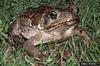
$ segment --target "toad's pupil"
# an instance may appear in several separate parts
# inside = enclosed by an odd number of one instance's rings
[[[57,13],[53,11],[53,13],[52,11],[50,15],[51,19],[56,19],[57,17]]]

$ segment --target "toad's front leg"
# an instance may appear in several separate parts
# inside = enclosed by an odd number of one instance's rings
[[[39,35],[37,35],[32,37],[24,43],[24,48],[27,52],[27,53],[31,55],[36,59],[40,60],[41,62],[42,58],[40,58],[41,53],[42,54],[39,50],[39,49],[35,47],[36,42],[40,43],[41,36]]]
[[[34,56],[34,58],[42,59],[44,58],[40,56],[44,55],[39,51],[40,50],[35,47],[35,46],[42,43],[46,43],[57,40],[61,39],[61,38],[60,34],[56,32],[55,34],[55,32],[53,33],[54,32],[50,33],[43,32],[41,31],[40,33],[32,37],[25,42],[24,47],[27,52],[33,56]]]
[[[89,34],[83,29],[79,27],[76,27],[75,30],[75,34],[83,38],[85,43],[86,43],[86,46],[89,47],[91,46],[93,40]]]

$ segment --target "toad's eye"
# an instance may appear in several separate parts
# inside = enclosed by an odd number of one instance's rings
[[[57,17],[57,13],[54,11],[53,11],[49,14],[51,19],[56,19]]]

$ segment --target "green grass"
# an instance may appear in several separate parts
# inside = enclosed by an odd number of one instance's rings
[[[91,36],[93,38],[93,42],[92,47],[88,48],[86,48],[85,49],[84,44],[80,38],[75,36],[71,38],[71,40],[70,42],[66,41],[60,44],[65,44],[65,50],[69,50],[71,52],[72,56],[70,58],[66,59],[65,66],[78,66],[79,64],[76,60],[75,58],[80,56],[80,61],[96,62],[100,62],[100,0],[68,0],[70,1],[65,0],[61,0],[61,3],[60,0],[22,0],[24,1],[18,0],[0,0],[0,66],[31,66],[34,62],[33,58],[27,55],[25,58],[25,53],[21,47],[20,50],[16,50],[13,46],[12,48],[7,41],[7,34],[9,26],[9,24],[15,20],[17,16],[21,14],[27,10],[29,8],[36,8],[40,6],[47,6],[60,7],[64,7],[69,1],[69,3],[74,5],[78,7],[79,9],[78,16],[79,14],[80,20],[80,27],[85,28]],[[46,66],[58,66],[57,64],[53,64],[55,63],[54,55],[53,57],[52,51],[51,53],[50,50],[48,50],[50,54],[50,55],[46,61],[44,63],[48,65]],[[44,45],[43,44],[42,49],[48,48]],[[59,52],[62,54],[64,49],[63,49]]]

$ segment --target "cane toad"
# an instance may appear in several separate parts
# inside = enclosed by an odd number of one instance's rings
[[[76,13],[78,11],[75,8],[71,7],[63,8],[59,8],[45,7],[42,7],[38,8],[32,9],[26,12],[22,15],[20,16],[10,25],[9,34],[11,44],[15,46],[22,45],[23,45],[23,46],[26,50],[28,52],[32,55],[34,56],[38,56],[39,52],[39,51],[35,46],[41,43],[47,43],[53,41],[66,39],[72,37],[73,35],[77,35],[82,37],[88,42],[87,46],[90,43],[91,39],[89,35],[88,35],[86,31],[85,31],[81,28],[79,26],[79,18]],[[38,53],[35,53],[36,52]]]

